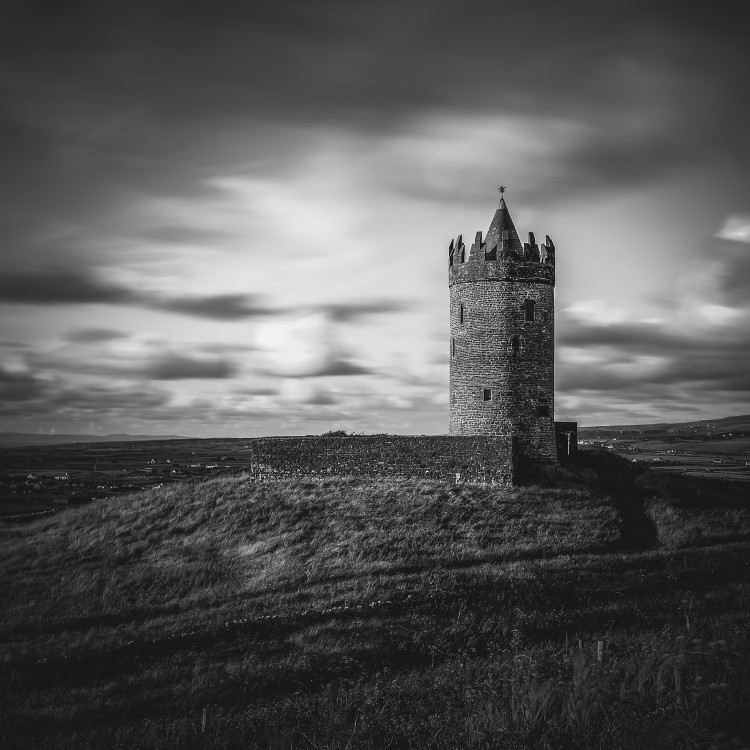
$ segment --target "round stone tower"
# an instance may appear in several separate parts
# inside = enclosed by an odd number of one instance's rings
[[[450,435],[512,435],[519,455],[555,460],[556,456],[554,418],[554,307],[555,249],[550,237],[540,248],[531,232],[527,243],[521,243],[505,202],[502,196],[485,239],[479,231],[470,249],[465,248],[461,235],[449,245],[450,326]]]

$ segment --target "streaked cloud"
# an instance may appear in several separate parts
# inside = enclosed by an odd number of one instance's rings
[[[0,279],[0,301],[15,304],[44,305],[103,304],[113,306],[133,306],[216,320],[231,321],[250,317],[275,314],[275,309],[259,304],[251,295],[233,294],[176,297],[132,288],[101,279],[90,273],[62,269],[47,271],[27,271],[9,272]]]
[[[740,293],[750,282],[750,255],[747,244],[727,240],[723,229],[716,234],[723,239],[709,243],[702,255],[678,275],[670,296],[663,299],[663,318],[644,319],[621,310],[610,310],[603,300],[584,301],[570,306],[561,316],[560,361],[557,386],[563,395],[562,403],[603,402],[606,394],[612,415],[619,421],[625,421],[630,403],[654,404],[654,419],[667,417],[680,401],[685,414],[710,416],[712,405],[725,400],[745,404],[750,403],[750,358],[744,355],[750,350],[750,295]],[[722,227],[737,226],[728,216]],[[666,409],[663,417],[658,409]],[[616,407],[613,398],[621,403]]]
[[[92,344],[105,342],[127,337],[127,333],[113,329],[92,327],[88,328],[77,328],[69,332],[66,337],[68,341],[75,343],[88,343]]]
[[[722,226],[716,234],[718,238],[746,243],[750,244],[750,214],[731,214],[726,217]]]
[[[750,70],[744,26],[729,13],[710,13],[689,4],[600,1],[506,5],[451,0],[405,3],[278,2],[181,5],[177,16],[160,4],[81,3],[62,9],[30,1],[0,9],[0,306],[0,383],[6,428],[75,430],[94,421],[108,431],[249,434],[305,433],[338,427],[359,431],[444,432],[447,424],[447,293],[445,249],[451,237],[487,228],[498,183],[503,182],[519,230],[553,235],[558,249],[559,414],[584,421],[678,419],[689,409],[704,416],[750,410],[746,387],[750,288],[749,219],[750,107],[746,93]],[[481,29],[502,29],[497,45],[480,42]]]
[[[223,379],[228,379],[236,373],[236,367],[230,360],[219,358],[200,358],[179,354],[167,354],[158,357],[147,364],[142,371],[142,375],[150,380]]]

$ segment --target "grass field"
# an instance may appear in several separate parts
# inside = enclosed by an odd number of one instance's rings
[[[4,609],[0,619],[0,746],[59,748],[714,748],[750,746],[746,714],[750,713],[750,504],[746,484],[682,478],[644,470],[605,452],[582,453],[574,466],[525,466],[522,487],[455,486],[426,481],[333,479],[262,484],[235,477],[120,496],[23,525],[0,526],[0,571]]]

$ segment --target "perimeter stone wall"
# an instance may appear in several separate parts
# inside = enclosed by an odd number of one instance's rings
[[[252,453],[252,473],[271,479],[300,476],[362,476],[366,477],[389,476],[416,478],[420,477],[453,482],[483,482],[512,485],[514,476],[513,441],[509,435],[459,437],[447,436],[407,436],[375,435],[373,436],[261,438],[247,440]]]

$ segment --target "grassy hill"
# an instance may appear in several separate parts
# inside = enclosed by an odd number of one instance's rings
[[[744,717],[749,709],[750,503],[741,484],[682,479],[645,471],[608,453],[583,453],[574,466],[526,466],[524,487],[454,486],[425,481],[336,479],[255,484],[240,476],[119,497],[28,524],[0,526],[0,576],[4,609],[0,619],[0,746],[60,748],[600,748],[740,747],[750,741]]]

